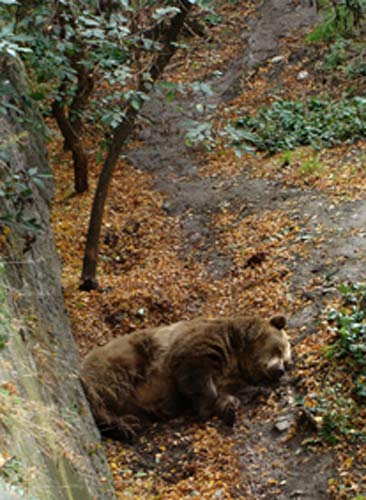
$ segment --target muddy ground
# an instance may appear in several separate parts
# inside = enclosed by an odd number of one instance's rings
[[[246,208],[236,212],[238,222],[251,214],[287,207],[290,216],[301,228],[301,234],[310,241],[322,232],[322,243],[311,250],[306,259],[301,257],[294,260],[290,291],[296,296],[307,293],[308,304],[289,321],[294,343],[302,342],[305,335],[310,335],[326,300],[344,280],[358,280],[365,268],[366,240],[363,230],[366,225],[366,203],[358,201],[334,205],[325,195],[310,188],[306,190],[288,186],[266,179],[250,179],[244,169],[235,176],[228,179],[200,177],[201,162],[185,144],[185,121],[196,118],[196,105],[200,100],[168,103],[164,97],[157,94],[143,110],[152,125],[145,127],[140,136],[141,143],[128,157],[136,167],[153,173],[156,189],[164,193],[166,214],[180,217],[185,239],[181,249],[182,254],[191,254],[205,264],[208,277],[223,277],[231,274],[232,262],[230,252],[224,252],[217,243],[218,237],[212,221],[215,214],[223,205],[234,212],[239,206]],[[290,422],[294,417],[294,399],[296,391],[291,376],[281,388],[281,408],[276,416],[268,415],[262,402],[259,409],[265,417],[259,420],[254,418],[258,413],[259,395],[243,395],[244,412],[233,435],[243,472],[250,470],[252,479],[249,491],[236,491],[237,497],[250,495],[254,498],[305,499],[327,499],[327,479],[335,475],[332,453],[307,452],[300,443],[313,432],[305,425],[298,427],[296,436],[287,441],[286,435],[273,428],[281,415]],[[307,2],[301,3],[288,0],[265,1],[258,17],[250,22],[248,31],[243,34],[247,47],[228,68],[223,68],[223,75],[210,80],[214,90],[212,102],[220,103],[235,96],[241,76],[250,69],[258,68],[269,59],[278,55],[281,38],[293,30],[298,31],[313,24],[316,19],[316,12]],[[167,468],[175,461],[179,464],[180,451],[172,454]],[[320,286],[307,292],[315,277]],[[268,488],[268,478],[273,478],[276,486]],[[146,450],[141,450],[141,455],[147,460]],[[184,423],[177,422],[181,433]]]

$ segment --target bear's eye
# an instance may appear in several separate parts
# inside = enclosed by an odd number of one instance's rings
[[[271,354],[273,358],[275,357],[282,358],[282,350],[279,348],[277,347],[272,350]]]

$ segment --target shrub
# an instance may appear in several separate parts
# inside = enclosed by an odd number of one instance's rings
[[[366,99],[361,97],[348,98],[336,101],[319,97],[313,97],[303,102],[295,101],[277,100],[272,106],[263,108],[254,116],[244,115],[227,127],[227,132],[237,150],[244,150],[251,152],[256,150],[269,152],[271,154],[286,150],[291,150],[299,146],[311,145],[315,148],[329,147],[346,141],[353,142],[358,139],[364,137],[366,129]]]
[[[344,307],[340,310],[332,310],[328,316],[328,321],[332,324],[337,337],[334,343],[329,346],[327,350],[327,355],[329,358],[336,357],[343,360],[354,373],[353,379],[354,383],[353,392],[362,397],[366,396],[366,285],[342,285],[341,290],[344,300]]]
[[[334,2],[324,1],[320,7],[326,11],[324,21],[317,25],[311,33],[307,37],[308,42],[320,42],[331,43],[338,39],[339,37],[348,35],[360,26],[361,22],[364,17],[365,7],[365,0],[340,0],[342,1]]]

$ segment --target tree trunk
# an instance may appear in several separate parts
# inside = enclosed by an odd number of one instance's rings
[[[77,87],[72,101],[68,109],[68,120],[72,129],[74,136],[78,137],[79,141],[81,142],[80,136],[81,136],[83,125],[82,118],[82,114],[87,107],[92,92],[94,87],[94,78],[93,74],[83,63],[86,59],[83,48],[79,48],[77,55],[73,57],[72,65],[76,72],[77,76]],[[65,143],[64,144],[65,149],[72,150],[72,145],[68,143],[68,138],[64,136]]]
[[[88,189],[88,160],[87,155],[84,150],[81,138],[82,128],[82,114],[88,104],[94,85],[94,81],[93,72],[89,70],[85,64],[87,59],[85,47],[77,35],[78,31],[77,24],[72,11],[71,5],[64,2],[57,2],[55,15],[61,30],[60,35],[60,39],[65,40],[67,24],[70,23],[75,32],[74,39],[75,52],[70,58],[71,65],[75,71],[77,79],[77,84],[74,96],[68,108],[68,113],[65,112],[65,105],[61,102],[66,97],[69,84],[66,78],[60,84],[57,97],[52,105],[53,114],[64,137],[64,149],[72,152],[73,159],[75,192],[82,193]]]
[[[79,136],[75,132],[69,120],[66,116],[63,104],[55,100],[52,105],[52,111],[55,118],[68,146],[72,151],[74,170],[74,181],[75,191],[78,193],[82,193],[88,190],[88,159]]]
[[[83,264],[82,279],[81,290],[89,291],[98,287],[96,275],[99,247],[99,242],[105,204],[107,197],[110,183],[115,166],[124,143],[132,131],[137,114],[137,110],[130,107],[126,116],[122,123],[118,126],[116,130],[99,178],[91,213]]]
[[[131,105],[129,105],[124,119],[115,130],[111,144],[99,178],[89,222],[89,226],[84,256],[80,290],[89,291],[98,287],[96,275],[99,252],[99,242],[105,204],[112,175],[125,141],[133,129],[138,113]],[[154,82],[158,79],[174,53],[176,49],[175,43],[177,39],[192,5],[188,0],[181,0],[181,11],[173,17],[169,26],[160,32],[159,37],[163,47],[157,59],[150,69],[151,78]],[[146,91],[145,83],[142,81],[139,86],[138,91]]]

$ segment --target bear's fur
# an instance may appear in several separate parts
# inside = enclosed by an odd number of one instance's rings
[[[81,368],[81,378],[97,423],[103,432],[111,431],[125,438],[132,438],[143,421],[177,416],[190,409],[202,419],[216,415],[229,425],[233,425],[239,401],[227,389],[234,384],[279,379],[291,357],[289,341],[283,329],[286,323],[285,317],[278,315],[267,321],[254,316],[243,316],[213,319],[201,318],[144,330],[116,338],[104,346],[94,348],[86,357]]]

